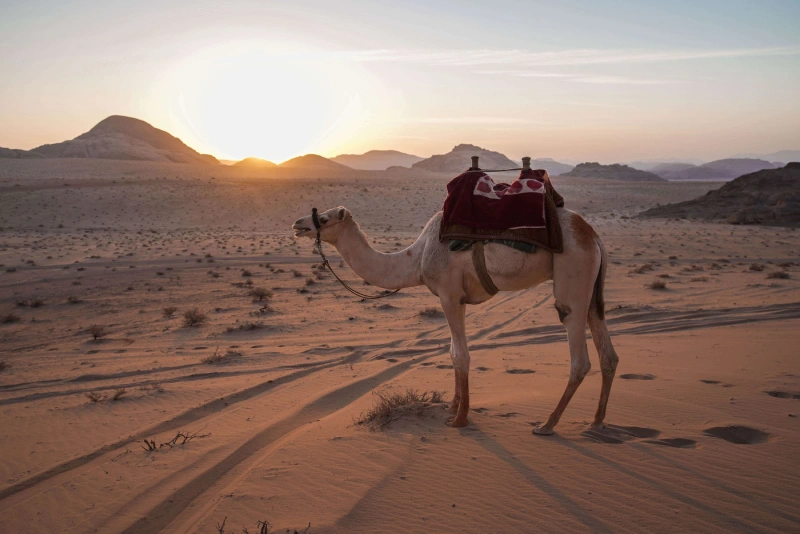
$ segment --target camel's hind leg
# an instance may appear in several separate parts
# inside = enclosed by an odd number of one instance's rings
[[[586,343],[586,322],[587,312],[586,308],[574,310],[563,302],[556,300],[556,305],[559,315],[567,330],[571,362],[569,380],[566,388],[557,406],[544,424],[534,429],[533,434],[548,435],[553,433],[553,429],[557,424],[574,394],[591,368]]]

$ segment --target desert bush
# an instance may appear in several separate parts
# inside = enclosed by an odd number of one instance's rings
[[[404,391],[373,391],[376,400],[372,407],[365,411],[354,422],[359,425],[367,425],[377,428],[382,428],[401,417],[408,415],[422,415],[425,408],[431,405],[443,402],[443,393],[438,391],[421,392],[408,388]]]
[[[203,364],[222,364],[227,363],[234,360],[242,357],[243,353],[238,351],[230,350],[223,354],[218,353],[216,349],[213,354],[202,359],[201,362]]]
[[[272,291],[261,287],[256,287],[249,291],[248,295],[252,297],[257,301],[263,301],[271,298],[273,295]]]
[[[173,317],[177,310],[177,308],[173,306],[169,306],[164,308],[163,307],[162,313],[164,318],[168,319]]]
[[[789,279],[790,277],[789,273],[782,271],[778,271],[767,274],[767,279]]]
[[[93,340],[98,340],[98,339],[106,336],[107,332],[105,327],[100,325],[93,325],[89,327],[88,331],[93,338]]]
[[[240,324],[236,326],[230,326],[226,328],[226,332],[230,333],[238,331],[250,331],[265,328],[265,325],[261,322],[252,322],[248,321]]]
[[[87,392],[89,393],[85,393],[85,397],[89,399],[90,402],[95,403],[99,402],[103,400],[104,400],[105,396],[99,393],[95,392]]]
[[[443,312],[439,308],[435,307],[427,307],[419,312],[419,315],[424,317],[431,318],[438,318],[443,316]]]
[[[17,322],[21,321],[21,318],[17,315],[13,313],[10,313],[0,316],[0,323],[5,323],[5,324]]]
[[[189,327],[198,325],[203,323],[207,320],[207,316],[203,313],[197,308],[195,308],[186,311],[183,316],[184,318],[184,326]]]
[[[648,287],[653,290],[665,290],[667,287],[667,283],[661,280],[655,280],[649,284]]]

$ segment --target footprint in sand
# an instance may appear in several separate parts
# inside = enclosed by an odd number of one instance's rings
[[[516,369],[507,369],[506,372],[510,374],[531,374],[536,372],[535,370],[527,369],[518,369],[514,368]]]
[[[722,439],[735,444],[758,444],[767,442],[769,438],[769,434],[746,426],[730,425],[732,426],[713,427],[702,431],[705,435]]]
[[[652,438],[656,438],[660,435],[660,431],[644,427],[609,425],[602,429],[592,429],[582,432],[581,435],[587,438],[600,443],[619,444],[636,439]]]
[[[690,439],[682,438],[661,438],[663,439],[658,439],[644,440],[645,443],[661,445],[676,448],[694,448],[696,444],[696,441]]]
[[[767,394],[773,397],[783,399],[791,399],[800,400],[800,394],[796,393],[792,393],[781,391],[766,391]]]
[[[655,380],[656,376],[649,374],[622,374],[618,378],[629,380]]]

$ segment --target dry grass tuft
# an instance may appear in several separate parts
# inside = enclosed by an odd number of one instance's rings
[[[189,327],[196,326],[201,324],[205,322],[207,318],[206,314],[202,312],[197,308],[193,308],[193,309],[186,311],[183,316],[184,318],[184,326]]]
[[[372,391],[377,398],[373,406],[364,412],[355,420],[356,424],[369,426],[374,429],[381,428],[404,416],[421,416],[427,407],[443,402],[443,393],[438,391],[421,392],[408,388],[404,391]]]
[[[782,271],[778,271],[767,274],[767,279],[789,279],[790,277],[789,273]]]
[[[0,316],[0,323],[4,323],[5,324],[17,322],[21,321],[21,318],[17,315],[13,313],[11,313],[4,315]]]
[[[665,290],[667,287],[667,283],[662,280],[654,280],[654,281],[650,283],[647,287],[650,289],[655,290]]]
[[[238,351],[230,350],[223,354],[218,353],[216,349],[214,354],[202,359],[201,362],[203,364],[225,364],[242,357],[243,353]]]
[[[420,311],[418,315],[429,318],[439,318],[444,316],[443,312],[439,308],[433,307],[429,307]]]

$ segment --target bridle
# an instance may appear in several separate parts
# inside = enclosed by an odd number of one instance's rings
[[[322,243],[320,234],[321,230],[321,225],[318,216],[317,208],[312,208],[312,221],[316,230],[316,234],[315,245],[319,254],[323,261],[322,265],[327,268],[340,284],[346,289],[363,300],[368,300],[384,298],[399,292],[400,289],[389,291],[388,290],[378,295],[370,295],[357,291],[345,283],[334,271],[322,249]]]

